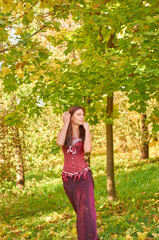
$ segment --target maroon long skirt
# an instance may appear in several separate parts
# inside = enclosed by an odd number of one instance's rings
[[[97,232],[96,215],[94,196],[94,183],[91,171],[89,169],[86,174],[86,178],[82,175],[78,182],[78,178],[74,183],[74,178],[68,177],[68,181],[67,182],[63,180],[63,184],[65,192],[67,195],[77,215],[76,224],[77,224],[77,228],[78,240],[98,240]]]

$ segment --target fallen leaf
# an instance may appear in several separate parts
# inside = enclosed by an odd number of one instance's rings
[[[145,240],[146,236],[147,236],[147,232],[142,233],[144,232],[137,232],[138,240]]]

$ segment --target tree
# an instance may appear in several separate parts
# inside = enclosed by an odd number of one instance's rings
[[[109,123],[108,122],[106,126],[107,142],[107,186],[108,196],[108,200],[116,200],[117,198],[116,192],[115,190],[114,173],[114,159],[113,142],[113,125],[110,120],[111,120],[110,116],[112,115],[113,111],[113,95],[107,98],[107,110],[108,118],[110,118]]]
[[[21,144],[21,140],[19,134],[19,129],[16,127],[14,127],[14,133],[13,138],[15,154],[16,168],[16,186],[20,188],[23,188],[24,186],[25,181],[24,172],[24,166],[22,150]]]
[[[157,2],[150,3],[143,1],[118,1],[114,0],[86,1],[80,0],[78,1],[49,1],[31,2],[26,1],[19,3],[15,9],[16,1],[9,4],[5,2],[1,2],[1,32],[4,36],[1,46],[1,54],[2,68],[1,75],[5,87],[5,91],[19,91],[19,87],[30,85],[30,94],[19,94],[19,103],[16,108],[21,110],[22,112],[27,110],[31,115],[37,108],[38,99],[57,106],[61,109],[55,108],[55,112],[58,113],[69,107],[70,103],[73,104],[83,103],[88,111],[88,116],[90,123],[96,123],[101,119],[107,122],[106,113],[106,102],[108,97],[114,92],[119,90],[126,91],[132,104],[131,109],[145,114],[147,101],[152,98],[157,98],[157,90],[158,88],[157,77],[158,72],[157,67],[156,39],[157,41]],[[71,17],[76,24],[75,28],[67,33],[68,28],[67,24],[61,24],[62,20]],[[67,55],[61,62],[60,56],[50,51],[52,45],[57,49],[63,48],[63,52]],[[39,36],[41,33],[47,41],[44,47]],[[11,37],[10,29],[16,32],[17,37]],[[77,56],[71,58],[71,54]],[[89,99],[91,104],[87,105]]]
[[[146,114],[141,114],[141,118],[142,130],[142,147],[141,151],[142,155],[141,154],[141,159],[148,159],[149,157],[149,150],[148,135],[148,130],[146,122]]]

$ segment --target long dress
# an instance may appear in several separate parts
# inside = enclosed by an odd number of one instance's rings
[[[65,158],[62,174],[63,186],[66,193],[77,215],[76,223],[77,227],[78,240],[98,240],[97,230],[96,215],[94,195],[94,183],[91,170],[87,163],[85,162],[84,157],[84,152],[83,143],[82,139],[77,139],[72,142],[72,145],[68,148],[62,147],[64,155],[64,160]]]

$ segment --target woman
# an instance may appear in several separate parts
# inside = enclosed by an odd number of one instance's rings
[[[95,240],[99,239],[97,235],[96,215],[94,197],[94,183],[91,172],[90,168],[84,159],[84,153],[89,153],[91,150],[91,134],[89,130],[89,124],[84,121],[85,109],[80,106],[72,106],[68,111],[63,114],[62,119],[64,124],[62,130],[58,133],[57,140],[57,144],[61,146],[64,154],[64,159],[65,159],[62,173],[62,177],[64,189],[77,215],[77,228],[78,240]]]

